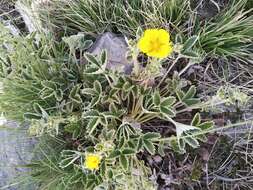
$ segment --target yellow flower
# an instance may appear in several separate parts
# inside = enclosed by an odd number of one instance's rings
[[[84,163],[85,167],[86,168],[90,170],[97,170],[99,169],[99,165],[101,161],[101,156],[97,154],[92,154],[90,153],[86,155],[85,164]]]
[[[144,53],[145,53],[149,56],[159,58],[164,58],[168,56],[172,53],[173,50],[172,43],[170,40],[170,33],[163,29],[147,29],[144,33],[143,37],[139,40],[138,44],[138,48]]]

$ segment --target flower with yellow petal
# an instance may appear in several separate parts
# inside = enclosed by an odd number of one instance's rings
[[[161,58],[165,58],[171,54],[173,50],[172,42],[170,40],[170,33],[163,29],[147,29],[142,37],[139,41],[138,44],[138,48],[144,53],[151,57]]]
[[[88,155],[87,153],[85,160],[85,164],[84,162],[85,168],[86,168],[90,170],[97,170],[99,169],[99,165],[101,161],[101,156],[99,154],[95,154],[89,153]]]

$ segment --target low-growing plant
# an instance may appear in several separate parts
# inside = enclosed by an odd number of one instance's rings
[[[39,39],[33,35],[27,36],[25,41],[22,37],[12,38],[7,42],[12,46],[12,50],[8,52],[8,64],[3,63],[3,93],[0,97],[1,101],[1,111],[6,112],[6,117],[30,121],[30,134],[37,136],[51,135],[61,139],[64,145],[56,156],[56,169],[66,178],[76,172],[78,180],[82,174],[83,182],[77,181],[84,188],[108,188],[123,189],[154,188],[147,179],[151,172],[137,156],[143,152],[147,152],[152,155],[157,153],[163,155],[166,148],[173,147],[176,151],[184,152],[186,144],[192,147],[199,147],[199,141],[205,141],[205,136],[200,132],[213,126],[212,122],[202,122],[199,112],[193,117],[191,123],[179,123],[176,118],[179,114],[200,108],[202,105],[196,95],[196,88],[180,78],[180,73],[174,73],[173,78],[167,78],[168,73],[160,80],[161,76],[162,62],[168,55],[175,56],[167,45],[162,45],[158,39],[170,40],[169,33],[164,30],[157,30],[153,29],[138,36],[139,46],[136,40],[129,41],[129,60],[134,63],[132,75],[127,75],[107,68],[107,54],[104,50],[98,57],[84,51],[91,45],[91,41],[85,40],[85,36],[80,35],[67,38],[60,42],[51,43],[50,38],[41,35]],[[168,128],[175,129],[175,137],[163,136],[150,127],[146,132],[143,127],[149,125],[151,121],[166,122]],[[150,44],[153,48],[151,53],[148,47],[147,52],[150,56],[145,67],[138,61],[138,52],[145,51],[145,46]],[[190,50],[197,39],[191,39],[181,46],[183,50]],[[62,188],[63,183],[55,184],[59,178],[54,182],[47,181],[47,186]],[[39,163],[51,163],[50,155],[36,161]],[[86,63],[81,64],[77,52],[84,52]],[[42,170],[48,170],[41,164]],[[68,173],[69,168],[74,173]],[[148,43],[150,39],[154,44]],[[198,135],[193,134],[198,131]],[[153,35],[149,36],[150,31]]]
[[[30,122],[29,135],[38,137],[39,142],[35,158],[28,167],[31,168],[30,177],[36,183],[39,189],[114,189],[118,190],[129,189],[148,189],[152,190],[157,188],[156,182],[148,179],[153,173],[142,155],[157,155],[164,156],[168,148],[180,153],[185,153],[188,148],[198,148],[201,142],[206,142],[206,133],[213,132],[220,129],[212,129],[215,122],[201,118],[201,112],[207,110],[207,107],[223,104],[247,103],[248,99],[247,95],[233,88],[220,88],[216,96],[206,102],[203,97],[198,97],[197,88],[192,82],[185,79],[184,75],[191,66],[201,62],[209,55],[216,55],[244,60],[249,57],[251,52],[249,44],[252,40],[252,31],[248,30],[252,21],[252,16],[247,16],[251,11],[236,14],[246,3],[242,0],[231,5],[235,10],[230,9],[223,16],[221,20],[213,20],[213,24],[206,24],[198,19],[193,18],[194,14],[190,13],[189,1],[169,1],[153,0],[148,3],[144,1],[90,1],[78,0],[69,2],[61,1],[65,5],[56,10],[60,13],[53,19],[49,9],[49,23],[46,34],[40,33],[14,37],[5,29],[0,31],[0,81],[3,87],[0,97],[0,112],[4,112],[7,118]],[[91,54],[87,50],[92,46],[92,42],[86,34],[96,34],[107,30],[118,31],[132,38],[127,39],[128,47],[127,59],[132,68],[130,74],[120,70],[108,67],[109,58],[105,50],[98,55]],[[62,38],[53,33],[60,22],[66,28],[66,35]],[[188,15],[193,22],[192,27],[185,29],[185,25],[188,21]],[[171,28],[172,34],[163,29],[154,29],[156,27]],[[59,1],[51,1],[54,6],[59,7]],[[168,129],[169,133],[162,133],[161,127]],[[198,21],[203,24],[204,28],[197,28]],[[71,34],[82,29],[86,33]],[[187,114],[186,122],[180,121]],[[141,30],[151,27],[152,29]]]

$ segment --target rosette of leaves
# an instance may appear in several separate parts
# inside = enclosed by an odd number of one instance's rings
[[[203,130],[207,130],[213,126],[213,122],[201,122],[200,114],[197,113],[190,124],[177,123],[176,118],[178,114],[198,108],[200,103],[199,99],[195,97],[196,93],[196,89],[194,86],[186,87],[176,73],[172,79],[167,80],[167,85],[161,89],[141,85],[132,80],[130,76],[126,76],[106,69],[107,57],[105,50],[100,56],[96,56],[86,53],[85,56],[87,63],[84,68],[82,78],[84,79],[82,85],[74,86],[71,92],[71,96],[76,98],[71,98],[77,103],[83,105],[81,112],[80,119],[83,124],[75,127],[80,128],[84,128],[84,135],[91,146],[83,147],[83,152],[100,152],[103,156],[101,167],[93,181],[90,179],[89,185],[97,184],[97,181],[108,181],[109,176],[110,185],[117,183],[119,177],[133,175],[134,170],[147,169],[136,156],[140,153],[146,151],[152,154],[158,153],[163,155],[165,150],[169,146],[180,152],[184,152],[186,143],[195,148],[199,146],[199,141],[206,141],[205,137],[202,133]],[[144,132],[141,127],[153,120],[160,121],[166,121],[174,125],[176,129],[175,137],[169,137],[162,138],[160,133],[152,132]],[[80,156],[79,163],[82,167],[82,156]]]
[[[16,41],[13,45],[14,50],[19,48],[19,51],[13,51],[9,56],[11,72],[4,80],[4,92],[1,96],[1,110],[11,114],[19,110],[19,119],[21,114],[27,120],[31,122],[30,133],[40,136],[48,135],[61,139],[63,144],[60,155],[56,155],[59,171],[67,171],[66,178],[70,175],[72,180],[69,184],[80,183],[87,189],[98,187],[122,189],[133,186],[141,188],[151,186],[147,180],[151,172],[137,156],[145,152],[164,155],[164,150],[170,147],[184,153],[186,144],[197,148],[200,139],[204,141],[203,130],[212,127],[212,122],[202,122],[198,113],[190,124],[184,124],[177,121],[177,116],[181,114],[201,107],[201,103],[196,97],[196,88],[192,86],[188,87],[176,72],[171,79],[167,79],[163,87],[157,88],[140,84],[128,76],[121,73],[113,72],[107,69],[107,54],[104,50],[98,57],[84,52],[90,45],[90,41],[86,41],[85,36],[79,35],[71,40],[78,40],[78,43],[65,39],[50,46],[48,40],[42,38],[37,45],[32,36],[25,41]],[[150,121],[158,123],[162,121],[168,123],[169,127],[175,129],[175,137],[167,137],[163,136],[150,127],[147,133],[142,126],[153,124]],[[85,153],[100,153],[102,158],[99,171],[90,171],[84,168]],[[84,64],[80,64],[83,55],[86,60]],[[83,174],[81,182],[80,174]],[[70,51],[65,51],[69,47]]]

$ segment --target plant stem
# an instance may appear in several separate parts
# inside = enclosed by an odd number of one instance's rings
[[[163,78],[162,78],[157,86],[158,89],[160,86],[164,81],[171,70],[177,62],[181,57],[179,55],[172,63],[171,65],[164,75]]]
[[[194,138],[195,137],[197,136],[206,134],[216,132],[222,130],[231,128],[236,127],[243,125],[248,125],[248,124],[252,125],[253,124],[253,120],[249,120],[251,121],[248,121],[232,124],[222,127],[217,128],[213,128],[206,130],[200,131],[192,134],[188,134],[184,136],[180,137],[180,139],[184,139],[190,137]],[[157,141],[166,141],[177,140],[178,137],[173,136],[173,137],[162,138]]]
[[[180,76],[191,66],[195,64],[195,62],[192,62],[190,60],[186,67],[179,72],[178,76]]]

